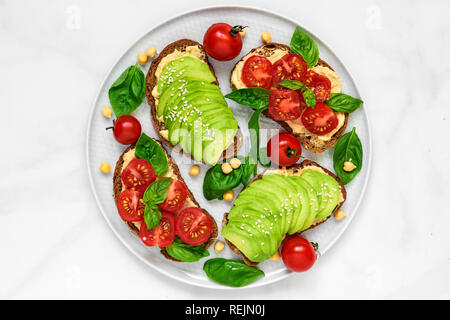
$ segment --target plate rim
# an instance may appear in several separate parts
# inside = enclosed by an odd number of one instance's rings
[[[337,60],[345,69],[349,76],[350,81],[352,81],[356,92],[361,98],[360,91],[356,85],[354,78],[349,70],[330,46],[314,33],[293,19],[288,17],[283,14],[271,11],[268,9],[253,6],[229,5],[225,5],[215,6],[211,6],[199,7],[191,10],[185,11],[162,21],[143,33],[133,42],[131,42],[118,58],[114,61],[112,65],[106,73],[97,91],[88,116],[86,139],[85,157],[89,182],[91,190],[94,196],[97,206],[110,228],[123,245],[139,259],[145,264],[157,271],[172,279],[191,285],[203,288],[225,290],[240,290],[251,289],[268,285],[285,279],[295,273],[288,270],[283,274],[263,282],[258,281],[244,287],[235,287],[221,286],[211,281],[202,283],[170,273],[164,270],[147,261],[136,252],[125,240],[112,225],[102,207],[94,185],[94,182],[90,165],[90,137],[95,108],[99,99],[101,91],[115,67],[130,48],[134,46],[142,40],[147,34],[160,27],[184,16],[210,10],[231,9],[241,9],[254,11],[283,19],[293,24],[300,26],[305,31],[321,41],[323,45],[332,53]],[[368,143],[367,150],[367,176],[364,182],[357,202],[353,210],[353,214],[347,217],[348,221],[346,224],[331,241],[321,254],[322,255],[333,246],[346,230],[349,226],[360,206],[362,201],[365,197],[372,170],[372,131],[369,119],[368,111],[365,104],[363,116],[367,126],[367,139]]]

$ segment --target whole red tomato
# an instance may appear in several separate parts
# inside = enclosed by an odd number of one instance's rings
[[[293,135],[283,132],[274,136],[268,141],[267,148],[267,153],[271,161],[282,167],[288,167],[296,163],[300,158],[302,150],[299,142]]]
[[[227,61],[232,59],[236,57],[240,52],[242,48],[242,39],[239,33],[246,27],[240,26],[235,26],[233,27],[225,23],[217,23],[210,26],[206,32],[203,39],[203,45],[208,55],[219,61]]]
[[[296,272],[303,272],[309,270],[314,264],[317,258],[317,255],[313,246],[308,240],[302,237],[298,236],[292,236],[286,240],[282,248],[281,253],[282,259],[286,267],[290,270]]]
[[[126,145],[135,143],[139,138],[141,134],[141,125],[139,121],[134,117],[130,115],[123,115],[118,118],[114,123],[113,130],[113,134],[116,140],[120,143]]]

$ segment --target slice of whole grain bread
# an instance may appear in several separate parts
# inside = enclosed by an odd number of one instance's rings
[[[188,39],[181,39],[167,45],[159,54],[157,58],[153,60],[146,76],[146,95],[147,101],[150,106],[152,123],[160,139],[167,147],[171,148],[180,153],[184,153],[183,152],[179,145],[173,146],[168,139],[165,138],[161,133],[162,131],[167,130],[164,125],[164,121],[159,121],[157,114],[157,110],[155,97],[151,94],[158,81],[155,74],[159,64],[163,58],[177,50],[182,52],[186,50],[187,47],[194,46],[198,46],[204,54],[204,58],[202,60],[208,64],[212,73],[216,78],[216,82],[213,83],[217,85],[219,84],[213,68],[209,61],[206,53],[202,45],[195,41]],[[218,162],[220,162],[228,158],[235,156],[242,144],[242,133],[238,126],[238,129],[232,144],[224,151]],[[189,156],[193,159],[192,155]]]
[[[309,132],[294,132],[293,128],[285,121],[275,121],[279,124],[288,132],[296,137],[303,145],[309,151],[316,153],[321,153],[335,145],[340,137],[344,134],[347,126],[349,114],[345,113],[345,121],[338,131],[328,140],[319,139],[317,135]],[[275,50],[283,50],[289,52],[290,48],[286,45],[277,43],[268,43],[253,49],[240,60],[236,64],[231,73],[230,78],[230,83],[233,90],[237,89],[231,80],[232,75],[234,70],[239,63],[251,55],[259,55],[265,57],[271,56]],[[320,58],[316,66],[322,66],[327,67],[332,70],[331,66],[321,59]],[[263,113],[266,117],[270,117],[268,110],[266,109]]]
[[[213,223],[213,231],[208,241],[204,243],[205,248],[210,247],[212,243],[216,240],[218,233],[218,228],[214,218],[210,214],[208,211],[200,207],[189,188],[186,184],[180,172],[178,167],[171,157],[167,153],[165,149],[163,148],[166,154],[168,160],[169,166],[169,172],[171,169],[173,177],[182,182],[186,185],[188,193],[187,198],[196,206],[200,208],[204,214],[209,216]],[[119,196],[122,191],[123,187],[121,178],[121,174],[124,168],[123,166],[124,162],[124,155],[128,152],[135,149],[135,145],[130,145],[121,155],[116,163],[113,179],[113,196],[116,204]],[[135,235],[139,237],[139,230],[141,222],[125,222],[130,229]],[[173,261],[182,262],[170,256],[165,248],[161,248],[161,253],[168,259]],[[162,146],[158,140],[154,140],[157,142]]]
[[[327,220],[336,212],[341,208],[346,199],[346,190],[344,186],[338,177],[333,173],[327,169],[321,166],[317,163],[313,161],[309,160],[305,160],[300,163],[292,166],[288,168],[279,168],[282,170],[287,170],[293,174],[297,173],[305,168],[313,166],[318,168],[335,179],[339,183],[341,195],[341,200],[329,216],[323,219],[315,221],[309,228],[298,233],[295,233],[298,235],[307,230],[314,228],[319,225],[323,223]],[[226,238],[225,241],[232,251],[237,254],[241,256],[243,260],[246,265],[255,266],[259,264],[250,260],[235,246],[229,241]],[[222,223],[222,227],[228,224],[228,213],[225,213]],[[253,182],[262,178],[264,173],[260,174],[253,178],[247,186]],[[283,242],[280,247],[281,249]]]

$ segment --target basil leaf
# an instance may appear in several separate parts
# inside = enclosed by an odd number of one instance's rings
[[[341,112],[350,113],[356,110],[362,106],[363,105],[363,101],[346,94],[340,93],[333,93],[330,98],[326,101],[325,102],[331,109],[337,112]]]
[[[142,199],[144,203],[158,204],[163,203],[167,196],[168,191],[172,178],[168,177],[166,178],[162,178],[155,181],[149,185],[144,193],[143,198],[144,199]]]
[[[267,154],[267,147],[262,147],[264,148],[260,148],[259,153],[259,163],[264,167],[270,167],[271,165],[271,161]]]
[[[304,100],[307,106],[310,107],[314,108],[316,104],[316,100],[314,92],[312,89],[307,89],[302,92],[302,93]]]
[[[158,176],[162,176],[167,172],[168,168],[168,161],[164,150],[159,143],[158,143],[153,139],[149,137],[144,133],[143,133],[137,142],[135,150],[136,157],[146,160],[152,165],[157,175]]]
[[[239,168],[234,170],[228,174],[223,173],[221,166],[221,164],[216,164],[207,171],[204,178],[203,187],[203,193],[204,197],[208,200],[219,199],[219,200],[223,199],[223,194],[228,191],[236,187],[241,183],[243,171]]]
[[[333,163],[334,169],[337,175],[343,184],[349,183],[360,171],[362,167],[362,162],[363,154],[362,145],[360,140],[356,133],[355,128],[353,130],[343,135],[338,141],[335,147],[333,155]],[[351,162],[357,167],[350,172],[348,172],[343,170],[344,164],[347,160]]]
[[[213,258],[215,259],[210,259],[205,262],[203,269],[208,277],[212,280],[221,284],[236,287],[241,287],[249,284],[253,282],[260,277],[265,275],[264,272],[256,267],[249,266],[244,263],[240,261],[228,259],[220,258]]]
[[[309,67],[315,66],[319,59],[319,51],[317,45],[313,39],[308,35],[299,27],[297,26],[291,39],[290,44],[290,52],[301,55]]]
[[[278,85],[279,85],[295,91],[300,89],[304,89],[306,86],[301,81],[293,80],[284,80],[278,83]]]
[[[142,104],[145,94],[145,77],[143,71],[136,65],[128,67],[111,86],[108,92],[110,103],[117,118],[123,115],[129,114]]]
[[[252,159],[248,156],[243,159],[241,159],[241,166],[238,168],[242,170],[242,174],[241,181],[245,188],[248,183],[248,182],[252,176],[256,174],[257,165],[256,161],[252,161]]]
[[[250,148],[250,155],[253,159],[257,159],[262,165],[264,165],[260,157],[260,151],[259,147],[260,143],[260,135],[259,118],[261,113],[268,108],[267,106],[262,108],[255,111],[250,119],[248,123],[248,127],[250,134],[251,147]]]
[[[168,246],[166,248],[167,253],[172,257],[178,260],[186,262],[194,262],[199,260],[210,255],[207,249],[205,249],[203,245],[191,245],[184,243],[177,235],[173,242]]]
[[[145,205],[144,212],[144,220],[146,224],[148,229],[152,229],[157,227],[158,226],[161,219],[161,213],[158,208],[156,204],[153,204],[149,203]]]
[[[265,89],[263,88],[255,87],[253,88],[246,88],[235,90],[225,96],[225,98],[231,99],[239,104],[243,105],[248,106],[254,109],[259,109],[268,106],[270,90]]]

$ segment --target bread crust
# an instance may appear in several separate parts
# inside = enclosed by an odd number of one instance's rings
[[[342,135],[344,134],[348,123],[349,114],[345,112],[345,118],[344,123],[342,126],[329,140],[325,141],[317,139],[317,135],[310,133],[295,133],[288,123],[284,121],[273,120],[279,124],[289,133],[295,136],[303,145],[309,151],[316,153],[320,153],[334,146]],[[267,57],[271,55],[274,50],[281,49],[289,51],[290,49],[288,45],[277,43],[268,43],[252,49],[249,53],[242,57],[242,59],[236,63],[230,75],[230,84],[232,91],[237,89],[232,83],[231,79],[233,72],[237,65],[249,55],[256,54]],[[334,71],[332,67],[322,59],[319,59],[317,65],[327,67]],[[265,116],[271,118],[267,109],[262,112]]]
[[[163,147],[164,151],[168,160],[169,166],[172,170],[177,179],[182,182],[186,185],[188,194],[187,196],[197,207],[201,209],[204,214],[209,216],[213,222],[213,230],[209,239],[204,245],[206,249],[211,246],[213,242],[217,239],[218,233],[218,228],[214,218],[208,211],[200,207],[199,203],[197,202],[189,188],[186,184],[176,164]],[[113,195],[116,205],[118,197],[122,191],[122,185],[121,174],[123,167],[124,161],[123,156],[129,151],[135,148],[134,144],[128,147],[121,155],[117,161],[114,172],[113,181]],[[140,237],[139,233],[139,229],[134,222],[125,222],[130,229],[136,236]],[[170,256],[165,248],[160,248],[162,253],[167,259],[178,262],[183,262]],[[162,145],[159,141],[155,140],[157,142],[162,146]]]
[[[293,170],[295,174],[297,171],[309,166],[315,166],[320,168],[327,174],[334,178],[339,184],[343,199],[341,202],[339,202],[330,215],[326,218],[314,224],[307,229],[306,229],[293,235],[300,235],[304,232],[310,229],[314,228],[323,223],[327,220],[336,212],[341,208],[346,199],[347,194],[345,187],[338,177],[333,173],[312,160],[305,160],[300,163],[287,168],[288,169]],[[241,256],[245,264],[251,266],[255,266],[259,264],[250,260],[235,246],[229,241],[226,238],[225,241],[231,250],[235,253]],[[257,180],[261,179],[265,173],[263,172],[252,179],[247,186]],[[228,225],[228,212],[224,214],[222,226]],[[284,242],[284,239],[280,247],[281,248]]]
[[[157,58],[153,60],[146,76],[146,91],[145,93],[147,101],[150,106],[150,114],[152,123],[159,137],[163,144],[179,153],[184,153],[179,145],[173,146],[168,139],[165,138],[161,133],[162,130],[166,130],[164,123],[158,120],[156,104],[155,98],[153,97],[152,92],[157,83],[157,79],[155,74],[158,66],[162,59],[176,50],[181,51],[185,50],[189,46],[199,46],[203,52],[204,51],[203,46],[199,43],[193,40],[187,39],[181,39],[167,45],[159,54]],[[239,126],[232,144],[224,151],[218,161],[220,162],[227,158],[234,157],[237,153],[242,144],[243,136]],[[218,81],[213,68],[208,59],[206,52],[204,60],[208,65],[216,80],[214,84],[219,85]],[[192,155],[189,156],[194,160]]]

